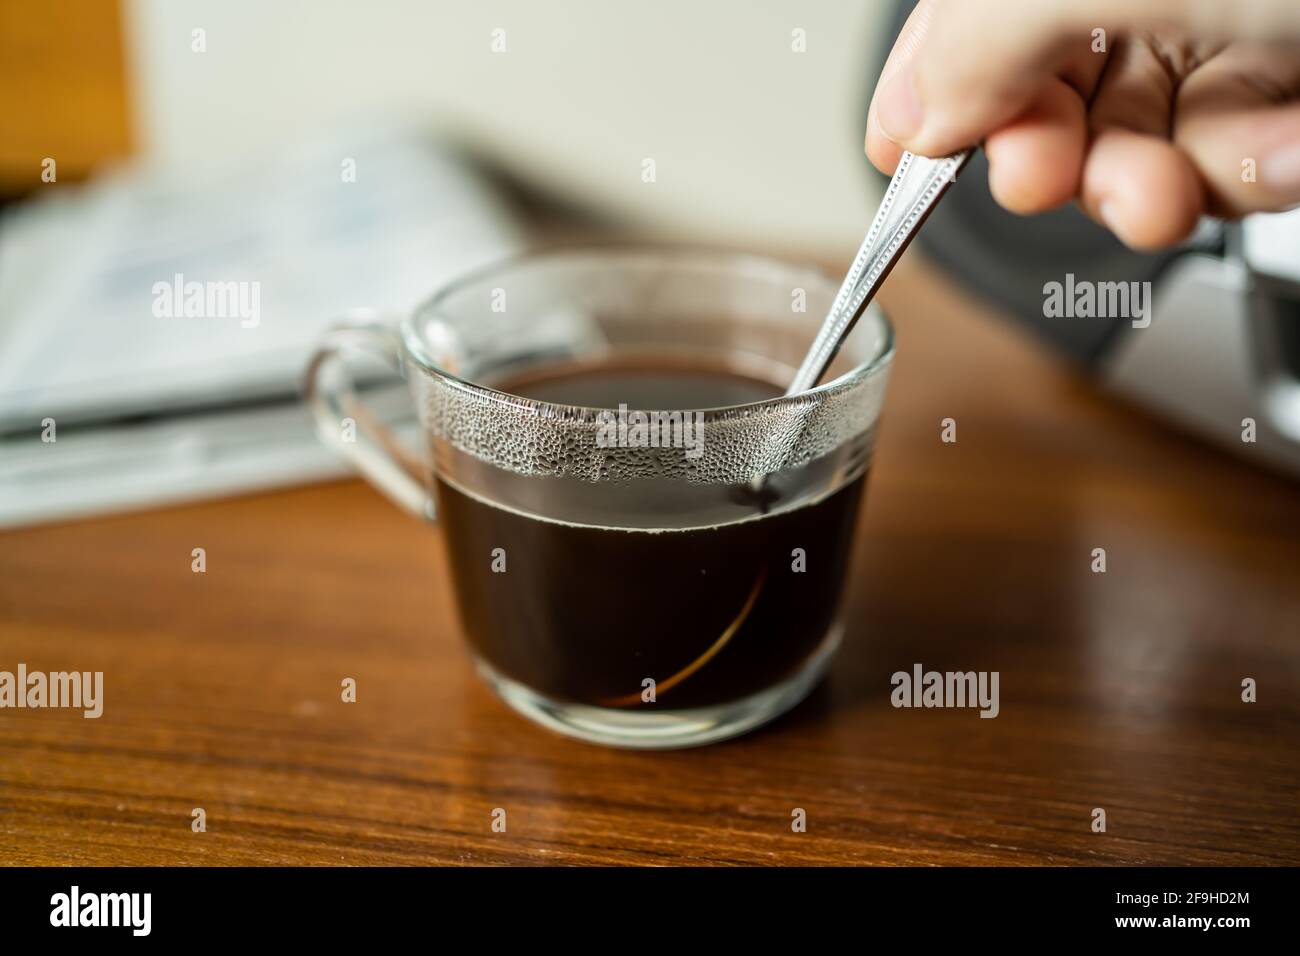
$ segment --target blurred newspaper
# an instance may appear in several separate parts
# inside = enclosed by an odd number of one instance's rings
[[[50,196],[13,207],[0,220],[0,527],[180,501],[338,475],[347,468],[317,441],[299,394],[302,372],[318,334],[353,308],[403,314],[450,278],[518,250],[524,235],[504,202],[467,162],[408,127],[389,126],[301,146],[233,169],[129,170],[81,187],[49,186]],[[409,404],[399,384],[376,393],[381,412],[410,420]]]

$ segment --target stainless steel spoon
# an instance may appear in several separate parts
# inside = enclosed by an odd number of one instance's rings
[[[947,157],[931,159],[904,152],[870,228],[826,318],[787,392],[792,395],[808,390],[818,384],[858,320],[897,261],[939,200],[969,160],[973,151],[968,149]]]

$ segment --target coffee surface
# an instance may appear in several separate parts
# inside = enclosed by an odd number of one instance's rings
[[[490,488],[464,489],[441,477],[436,479],[439,521],[443,528],[463,627],[474,651],[499,672],[556,701],[625,708],[684,709],[724,704],[769,688],[795,673],[823,645],[835,620],[865,473],[798,507],[781,507],[779,488],[757,492],[749,486],[719,487],[717,493],[739,503],[737,520],[693,527],[679,519],[663,528],[647,528],[605,512],[590,523],[555,521],[492,502]],[[780,393],[775,385],[718,369],[562,367],[497,385],[528,398],[592,406],[655,409],[705,408],[764,399]],[[655,482],[624,488],[625,508],[655,511]],[[557,482],[554,491],[571,496],[575,487]],[[654,682],[654,702],[647,701],[647,680]]]
[[[664,368],[662,363],[626,361],[616,365],[573,365],[509,379],[497,387],[520,396],[554,403],[615,409],[620,405],[641,410],[706,409],[761,401],[779,396],[783,390],[769,382],[730,372],[722,373],[716,368],[686,367]]]

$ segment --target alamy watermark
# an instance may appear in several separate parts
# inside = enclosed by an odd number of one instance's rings
[[[68,893],[57,893],[51,896],[50,925],[54,927],[129,927],[135,937],[148,936],[151,931],[151,892],[114,893],[82,893],[78,885],[72,885]]]
[[[683,448],[687,459],[698,459],[703,453],[704,429],[704,412],[664,411],[629,411],[626,404],[620,404],[617,411],[603,410],[596,416],[599,426],[596,437],[596,446],[602,448]]]
[[[1096,282],[1076,279],[1074,273],[1067,273],[1064,282],[1051,281],[1043,285],[1044,304],[1043,315],[1047,318],[1117,318],[1130,319],[1133,328],[1146,328],[1151,324],[1152,282],[1145,281]]]
[[[153,315],[158,318],[238,318],[242,328],[256,328],[260,322],[260,281],[187,281],[182,273],[176,273],[171,281],[162,280],[154,283],[151,290],[154,297],[152,308]]]
[[[0,671],[0,708],[62,708],[83,709],[83,718],[98,719],[103,713],[103,672],[56,672],[28,671],[25,663],[19,662],[16,672]]]
[[[951,672],[925,671],[920,663],[915,663],[911,673],[900,671],[891,674],[891,704],[896,708],[980,708],[980,718],[996,718],[1000,712],[999,695],[1000,673],[983,671]]]

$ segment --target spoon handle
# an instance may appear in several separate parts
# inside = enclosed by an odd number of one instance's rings
[[[947,157],[932,159],[904,152],[870,228],[839,291],[831,309],[787,392],[792,395],[814,387],[821,379],[845,340],[900,256],[934,207],[972,155],[972,150],[964,150]]]

